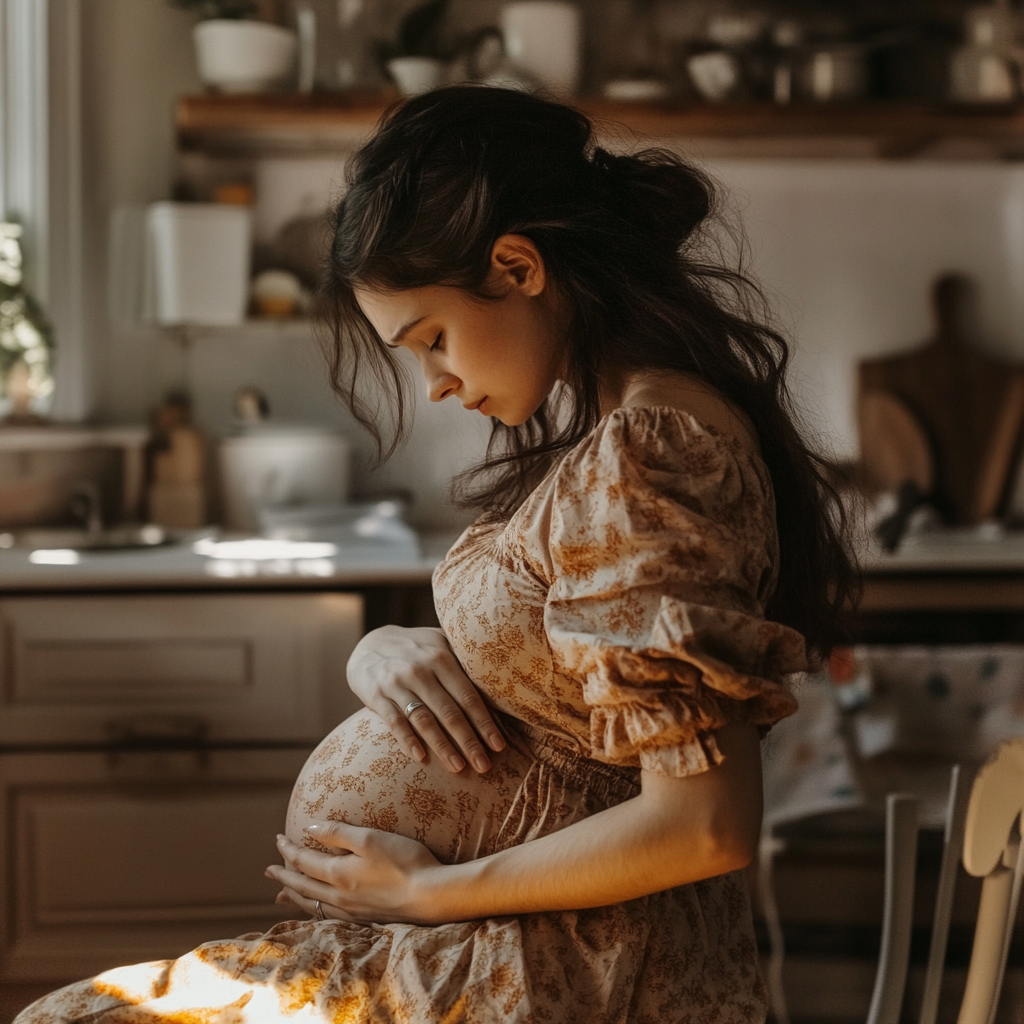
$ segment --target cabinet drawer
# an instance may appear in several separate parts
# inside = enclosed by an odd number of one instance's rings
[[[243,595],[198,595],[46,597],[0,600],[0,624],[4,641],[0,650],[0,744],[104,743],[153,734],[200,741],[245,740],[314,740],[358,707],[344,681],[345,662],[362,631],[362,598],[345,594]]]
[[[305,750],[246,751],[133,753],[11,754],[0,756],[0,792],[3,817],[0,840],[0,982],[69,981],[121,964],[177,956],[201,942],[267,928],[290,914],[272,903],[278,887],[262,875],[266,865],[279,861],[274,836],[282,829],[293,780],[308,754]]]

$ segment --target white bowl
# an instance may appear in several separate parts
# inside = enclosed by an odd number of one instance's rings
[[[281,27],[263,22],[222,19],[200,21],[193,28],[198,74],[203,83],[225,93],[266,92],[278,86],[292,74],[297,53],[297,39],[295,33]]]
[[[417,56],[396,57],[387,62],[387,68],[403,96],[413,96],[428,92],[440,85],[444,76],[445,64],[441,59]]]

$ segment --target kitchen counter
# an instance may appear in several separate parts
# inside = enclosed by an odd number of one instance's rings
[[[239,589],[333,589],[363,586],[429,584],[431,574],[457,536],[453,531],[433,531],[420,534],[420,554],[416,558],[403,551],[390,552],[381,545],[361,549],[351,545],[328,557],[310,557],[299,549],[295,557],[259,558],[235,557],[211,557],[195,552],[191,544],[176,544],[157,548],[99,552],[76,551],[77,561],[69,564],[72,554],[51,553],[69,560],[63,564],[39,564],[31,560],[33,553],[26,550],[0,550],[0,591],[40,592],[96,590]]]
[[[1024,572],[1024,530],[1004,531],[988,523],[977,528],[941,529],[926,531],[905,537],[895,553],[887,553],[875,544],[865,546],[859,554],[861,567],[866,574],[905,574],[925,571],[974,573],[981,572]]]
[[[887,553],[867,544],[858,553],[863,575],[863,588],[858,606],[848,617],[849,637],[856,642],[949,644],[1024,643],[1024,531],[1006,531],[987,525],[974,529],[938,529],[906,537],[896,553]]]
[[[428,583],[433,570],[458,535],[453,531],[428,531],[420,534],[420,557],[413,557],[403,550],[389,551],[385,546],[345,547],[329,558],[304,556],[271,558],[212,558],[193,550],[192,542],[145,549],[78,553],[74,564],[37,564],[28,550],[0,550],[0,590],[147,589],[166,587],[236,588],[273,586],[321,589],[325,586]],[[1024,575],[1024,531],[996,532],[976,529],[933,531],[906,537],[897,552],[890,554],[871,544],[859,552],[860,565],[868,582],[877,577],[914,577],[938,575],[1002,577]]]

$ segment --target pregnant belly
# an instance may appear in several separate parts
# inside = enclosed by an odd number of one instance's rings
[[[296,781],[289,807],[285,833],[295,842],[302,843],[302,828],[315,821],[332,820],[397,833],[423,842],[441,861],[450,863],[468,860],[491,853],[532,762],[528,756],[511,744],[492,758],[492,768],[481,776],[468,767],[457,775],[448,771],[433,754],[425,765],[406,756],[377,715],[365,708],[340,724],[313,752]]]

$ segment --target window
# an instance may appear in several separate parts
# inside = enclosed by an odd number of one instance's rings
[[[57,352],[56,372],[57,386],[52,413],[59,420],[83,420],[89,411],[89,374],[82,311],[81,264],[80,31],[79,0],[0,0],[0,216],[20,221],[25,227],[24,245],[30,288],[43,304],[55,329]]]

